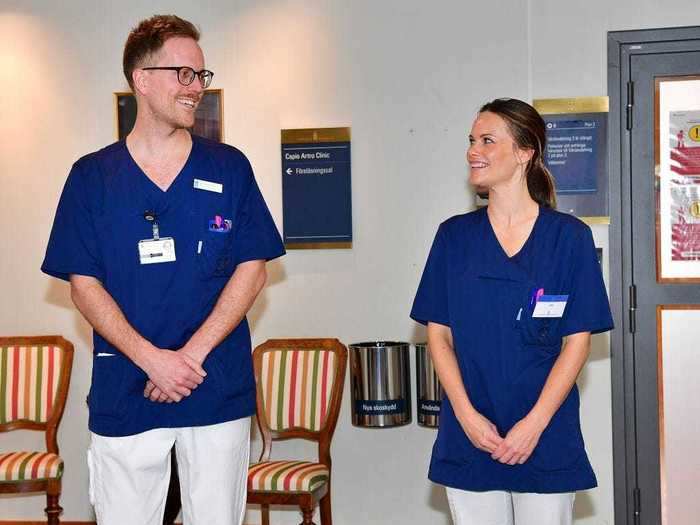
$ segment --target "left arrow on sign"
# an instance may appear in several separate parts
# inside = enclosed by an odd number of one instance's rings
[[[286,171],[287,174],[290,175],[292,174],[293,170],[290,168],[289,167]]]

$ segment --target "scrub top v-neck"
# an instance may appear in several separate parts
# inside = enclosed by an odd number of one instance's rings
[[[502,437],[533,408],[560,351],[563,337],[578,332],[598,333],[613,328],[612,319],[590,229],[576,218],[542,206],[528,238],[517,253],[509,257],[499,242],[489,221],[486,208],[452,218],[441,224],[434,240],[410,316],[420,323],[434,322],[450,327],[460,372],[471,402],[477,410],[494,423]],[[596,480],[585,451],[579,420],[579,394],[575,385],[542,435],[531,457],[522,465],[504,465],[473,446],[462,429],[447,398],[443,401],[438,434],[433,450],[429,474],[430,480],[455,488],[474,491],[500,490],[545,493],[568,492],[596,486]],[[561,318],[533,317],[538,290],[545,294],[566,298],[566,305]]]
[[[492,223],[488,216],[488,212],[486,212],[486,220],[488,227],[487,229],[490,234],[491,239],[496,245],[498,250],[500,250],[505,259],[509,261],[516,260],[519,255],[525,251],[528,245],[535,234],[535,230],[540,219],[540,214],[538,209],[538,214],[527,237],[518,250],[518,251],[511,255],[508,254],[499,240]]]
[[[159,196],[164,196],[168,194],[178,182],[187,179],[186,173],[190,170],[194,161],[195,145],[195,141],[191,140],[190,149],[184,163],[167,188],[163,189],[145,173],[143,169],[138,163],[133,156],[125,140],[123,143],[126,151],[127,160],[134,172],[138,173],[141,178],[145,180],[145,186],[149,186],[154,193]]]
[[[65,280],[72,274],[92,276],[101,281],[135,330],[159,348],[176,350],[182,347],[208,316],[238,264],[253,260],[269,260],[284,254],[282,242],[244,155],[233,147],[193,136],[191,153],[175,179],[165,192],[149,179],[130,155],[123,140],[78,160],[71,171],[61,196],[42,271]],[[203,383],[187,399],[173,404],[154,403],[142,397],[147,375],[98,334],[94,334],[93,376],[89,399],[91,431],[106,436],[128,435],[154,428],[207,425],[232,420],[255,413],[255,389],[250,356],[250,334],[245,318],[231,334],[209,354],[203,365],[208,374]],[[140,255],[139,242],[153,240],[153,222],[157,222],[160,239],[169,238],[174,244],[174,260],[146,265]]]

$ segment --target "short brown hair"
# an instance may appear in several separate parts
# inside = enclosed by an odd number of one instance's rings
[[[125,44],[123,56],[123,71],[127,81],[132,90],[134,89],[132,75],[133,71],[147,59],[159,51],[168,39],[174,37],[189,37],[199,42],[200,33],[196,27],[190,22],[174,15],[155,15],[140,22],[130,33]]]

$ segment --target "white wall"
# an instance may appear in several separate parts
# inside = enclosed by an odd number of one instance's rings
[[[174,12],[197,23],[203,31],[202,45],[217,86],[224,89],[225,139],[248,154],[274,217],[281,226],[279,129],[302,127],[352,126],[354,246],[352,250],[292,252],[268,266],[272,281],[251,312],[255,344],[271,337],[336,336],[346,343],[376,339],[420,341],[425,335],[407,316],[436,224],[448,216],[471,208],[473,199],[465,183],[464,152],[469,125],[480,103],[498,96],[537,97],[605,95],[605,32],[612,29],[683,24],[700,8],[688,1],[676,2],[677,14],[658,11],[650,1],[585,4],[557,1],[500,0],[482,3],[452,1],[435,4],[413,1],[222,1],[196,5],[182,0],[145,3],[132,0],[102,3],[5,0],[0,8],[0,234],[3,248],[0,260],[0,334],[60,333],[75,343],[77,350],[70,395],[58,440],[67,465],[62,500],[65,520],[91,520],[84,455],[87,443],[85,398],[90,376],[90,330],[71,305],[67,286],[38,273],[54,211],[66,174],[75,158],[115,140],[113,92],[127,87],[120,72],[122,46],[129,29],[141,19],[156,12]],[[378,430],[357,429],[350,424],[348,388],[333,445],[335,523],[448,523],[444,493],[424,478],[434,431],[416,426]],[[584,432],[601,487],[578,498],[578,525],[612,523],[612,481],[609,356],[605,338],[598,338],[592,360],[582,378]],[[40,496],[0,499],[0,519],[40,519],[44,503]],[[1,449],[41,442],[21,432],[0,437]],[[286,443],[274,449],[290,455],[313,452],[309,446]],[[299,523],[298,513],[283,511],[276,523]],[[596,238],[607,249],[606,230],[597,228]],[[249,513],[248,523],[259,523],[258,512]],[[252,454],[260,452],[256,438]]]

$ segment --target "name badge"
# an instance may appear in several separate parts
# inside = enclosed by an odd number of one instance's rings
[[[219,183],[214,182],[195,178],[192,186],[196,189],[218,193],[222,193],[223,189],[223,185]]]
[[[150,264],[170,262],[176,261],[175,246],[174,238],[169,237],[165,237],[157,239],[150,239],[140,240],[138,244],[139,257],[141,264]]]
[[[537,301],[532,317],[535,318],[561,318],[564,312],[568,299],[568,295],[540,295]]]

